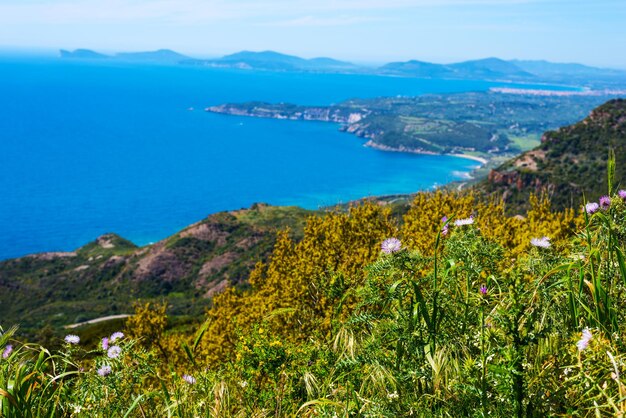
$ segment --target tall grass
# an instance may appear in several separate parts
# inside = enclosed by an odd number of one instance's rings
[[[623,341],[626,315],[626,204],[621,196],[612,194],[610,205],[593,213],[584,213],[584,227],[575,236],[531,246],[530,238],[524,252],[513,252],[477,224],[454,225],[454,216],[437,226],[433,251],[425,254],[408,247],[382,255],[365,269],[363,281],[329,270],[324,273],[328,283],[316,277],[315,298],[321,305],[337,299],[329,314],[315,309],[301,313],[295,307],[281,306],[249,328],[240,328],[228,361],[207,363],[198,354],[201,341],[207,337],[208,321],[192,336],[178,340],[179,356],[172,356],[164,323],[165,311],[143,306],[129,324],[134,338],[125,337],[115,342],[119,355],[98,347],[66,343],[59,352],[50,352],[43,347],[16,341],[16,328],[0,335],[0,415],[8,417],[62,416],[191,417],[259,417],[282,416],[324,417],[473,416],[622,416],[626,410],[626,386],[623,378],[626,361],[626,346]],[[297,319],[318,313],[324,326],[317,331],[303,326],[304,338],[285,337],[278,325],[283,314]]]

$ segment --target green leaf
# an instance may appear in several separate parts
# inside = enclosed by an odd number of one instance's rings
[[[210,323],[207,319],[198,331],[194,340],[193,347],[193,352],[195,352],[203,336],[206,332]]]
[[[184,342],[181,343],[182,347],[190,361],[195,367],[196,365],[196,364],[194,356],[190,347]]]

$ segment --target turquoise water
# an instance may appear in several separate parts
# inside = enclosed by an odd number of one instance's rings
[[[107,232],[115,232],[139,244],[157,241],[214,212],[245,207],[257,202],[313,208],[367,196],[412,192],[456,179],[476,165],[473,161],[453,157],[412,155],[383,152],[363,147],[361,138],[339,132],[333,124],[240,118],[202,112],[207,105],[254,100],[308,104],[328,104],[350,98],[480,90],[499,84],[479,81],[432,80],[329,74],[297,74],[208,69],[174,66],[142,66],[111,63],[101,64],[44,59],[0,59],[0,259],[43,251],[72,250]]]

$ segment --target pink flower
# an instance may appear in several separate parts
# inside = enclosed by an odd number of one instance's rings
[[[78,344],[80,341],[80,337],[76,335],[70,334],[65,337],[65,342],[69,344]]]
[[[6,359],[10,356],[13,351],[13,346],[11,345],[6,345],[4,350],[2,354],[2,358],[5,359]]]
[[[599,205],[602,210],[606,210],[610,207],[611,203],[611,201],[610,197],[605,195],[605,196],[600,197],[599,201]]]
[[[531,245],[536,246],[534,247],[549,248],[551,245],[550,240],[549,238],[544,236],[545,237],[539,238],[535,238],[531,239]]]
[[[445,224],[444,225],[441,230],[441,235],[445,236],[448,234],[449,230],[447,222],[448,220],[447,216],[443,216],[445,217],[442,217],[441,222]]]
[[[593,337],[589,329],[585,328],[582,332],[582,336],[580,340],[576,344],[579,351],[582,351],[587,348],[590,341]]]
[[[190,375],[186,374],[184,374],[183,377],[182,377],[185,382],[191,385],[195,384],[196,383],[196,379]]]
[[[390,254],[401,250],[401,242],[399,239],[395,238],[390,238],[383,241],[383,242],[381,246],[382,251],[387,254]]]
[[[455,226],[463,226],[470,225],[474,223],[474,217],[472,216],[468,217],[470,218],[463,219],[459,219],[454,222]]]
[[[124,337],[124,335],[123,333],[118,331],[118,332],[113,333],[110,338],[110,342],[114,342],[118,339],[120,339]]]
[[[97,370],[97,374],[102,377],[108,376],[112,371],[112,369],[110,366],[106,365],[103,366]]]
[[[595,202],[590,202],[585,205],[585,209],[586,213],[590,215],[593,214],[599,210],[599,204]]]
[[[107,352],[108,357],[111,358],[115,358],[119,357],[122,351],[120,347],[116,345],[111,347],[110,347]]]

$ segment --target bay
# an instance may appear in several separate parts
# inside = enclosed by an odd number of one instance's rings
[[[501,84],[482,81],[427,80],[357,75],[259,72],[174,66],[135,65],[111,62],[79,62],[25,57],[0,59],[0,260],[35,252],[72,250],[107,232],[115,232],[140,245],[157,241],[212,213],[249,206],[255,202],[316,208],[367,196],[415,192],[457,179],[477,165],[473,161],[452,157],[388,153],[364,147],[362,139],[340,132],[334,124],[242,118],[207,113],[201,110],[208,105],[255,100],[319,105],[335,103],[350,98],[484,90]]]

